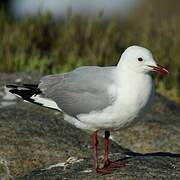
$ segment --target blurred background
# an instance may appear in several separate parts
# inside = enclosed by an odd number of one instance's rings
[[[157,61],[167,67],[170,71],[170,75],[166,77],[155,75],[157,90],[163,95],[180,103],[180,0],[117,0],[92,0],[90,1],[84,0],[5,0],[0,2],[0,72],[12,73],[13,72],[37,72],[41,74],[59,73],[72,70],[73,68],[84,65],[95,65],[104,66],[117,64],[121,53],[129,46],[134,44],[146,47],[152,51]]]

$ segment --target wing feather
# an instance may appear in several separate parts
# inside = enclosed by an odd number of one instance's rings
[[[39,87],[47,97],[53,99],[57,104],[62,111],[72,116],[75,116],[79,114],[88,113],[92,111],[97,111],[101,110],[105,108],[113,103],[114,99],[108,92],[109,87],[113,81],[112,76],[112,72],[114,68],[106,68],[96,67],[90,66],[92,67],[82,67],[68,73],[58,75],[54,75],[46,76],[42,78]]]

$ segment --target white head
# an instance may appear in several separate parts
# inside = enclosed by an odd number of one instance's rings
[[[127,48],[122,55],[120,60],[118,64],[118,66],[121,66],[126,67],[129,69],[138,73],[143,73],[145,74],[151,71],[156,71],[161,73],[162,74],[168,74],[169,72],[162,66],[156,63],[151,52],[147,49],[143,47],[137,46],[134,45]]]

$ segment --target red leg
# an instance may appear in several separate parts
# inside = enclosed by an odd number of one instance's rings
[[[125,165],[125,163],[120,161],[111,161],[109,158],[109,141],[110,131],[105,131],[104,144],[104,167],[114,168],[118,168],[126,166]]]
[[[104,144],[104,166],[108,166],[109,164],[109,140],[110,132],[109,131],[105,131]]]
[[[92,136],[93,144],[93,157],[94,163],[93,161],[94,167],[95,168],[97,173],[104,174],[110,173],[111,171],[111,169],[106,167],[100,168],[98,166],[98,157],[97,148],[98,142],[97,135],[97,131],[95,131]]]
[[[98,167],[98,163],[97,150],[98,141],[97,136],[97,131],[95,131],[92,136],[93,146],[93,160],[94,168],[96,169]]]

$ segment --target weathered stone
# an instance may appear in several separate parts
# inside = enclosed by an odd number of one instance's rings
[[[112,133],[112,137],[115,142],[111,142],[111,152],[113,158],[125,158],[128,164],[126,167],[113,171],[111,175],[101,176],[95,174],[92,167],[91,152],[92,151],[90,134],[89,134],[72,126],[63,120],[62,114],[23,102],[20,100],[6,94],[3,87],[4,84],[16,81],[28,83],[37,82],[40,76],[36,74],[33,75],[22,73],[17,74],[0,74],[0,157],[5,158],[11,175],[18,177],[17,179],[101,179],[117,179],[121,178],[126,179],[180,179],[180,151],[180,106],[158,95],[156,102],[151,111],[138,122],[132,126]],[[84,160],[70,165],[64,170],[63,162],[66,162],[71,156],[78,160]],[[176,154],[163,153],[145,154],[147,155],[137,154],[132,154],[129,150],[139,152],[154,152],[158,151],[176,153]],[[54,167],[47,169],[50,165],[60,163],[60,166]],[[100,147],[102,151],[102,138],[100,138]],[[127,158],[128,153],[132,156]],[[120,145],[124,147],[123,149]]]
[[[0,180],[10,180],[12,178],[10,174],[7,162],[4,158],[3,160],[0,156]]]
[[[60,167],[53,168],[48,170],[38,170],[33,172],[29,175],[19,178],[15,179],[18,180],[40,180],[44,179],[48,180],[73,179],[83,180],[85,179],[89,180],[96,179],[117,180],[115,179],[132,180],[140,180],[138,179],[145,180],[175,180],[180,179],[180,155],[166,154],[160,153],[162,154],[154,154],[134,156],[126,158],[124,160],[127,164],[127,166],[123,168],[115,170],[110,174],[102,175],[97,174],[93,171],[89,160],[84,161],[71,165],[65,170],[64,170]]]

